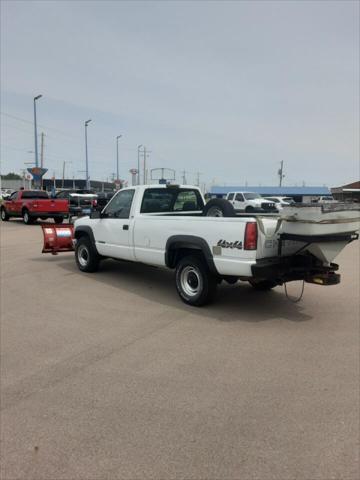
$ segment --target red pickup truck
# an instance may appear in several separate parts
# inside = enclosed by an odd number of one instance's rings
[[[30,224],[34,222],[39,218],[42,220],[46,220],[48,218],[53,218],[56,223],[63,223],[64,216],[68,215],[69,209],[68,200],[55,199],[49,198],[47,192],[40,190],[19,190],[21,191],[14,192],[1,206],[0,212],[2,221],[7,221],[11,217],[22,217],[25,224]]]

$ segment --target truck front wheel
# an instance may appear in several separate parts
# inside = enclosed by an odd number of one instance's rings
[[[8,221],[9,219],[9,217],[4,207],[2,207],[1,210],[1,220],[4,221]]]
[[[193,255],[189,255],[180,260],[176,267],[175,278],[177,292],[184,303],[194,306],[202,306],[212,301],[213,298],[216,292],[217,284],[217,279],[210,271],[205,262],[200,256]]]
[[[23,218],[23,222],[27,225],[34,223],[35,219],[31,217],[28,210],[26,209],[24,209],[22,213]]]
[[[80,270],[84,272],[94,272],[98,270],[99,263],[100,261],[100,257],[91,241],[89,237],[85,236],[79,238],[76,243],[75,252],[75,257],[77,265]]]
[[[57,224],[61,224],[63,221],[63,217],[54,217],[54,222]]]

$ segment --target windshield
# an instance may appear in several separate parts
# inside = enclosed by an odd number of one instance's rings
[[[249,200],[256,199],[260,199],[262,198],[259,194],[255,193],[244,193],[244,195],[245,199]]]

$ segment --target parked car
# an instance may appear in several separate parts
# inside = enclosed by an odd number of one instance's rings
[[[295,203],[294,199],[290,197],[285,197],[281,196],[279,197],[264,197],[266,200],[274,202],[278,210],[282,210],[283,207],[286,206],[290,205]]]
[[[104,208],[114,195],[115,192],[98,192],[97,195],[97,203],[96,208],[97,210],[101,210]]]
[[[321,196],[313,202],[316,203],[337,203],[337,202],[332,195],[328,195],[324,196]]]
[[[97,205],[97,195],[94,191],[85,189],[70,189],[66,190],[62,190],[56,193],[56,199],[66,199],[69,203],[69,212],[70,216],[76,216],[89,215]]]
[[[232,204],[236,211],[255,212],[277,212],[275,202],[267,200],[262,197],[258,194],[253,192],[231,192],[227,194],[226,199]]]
[[[15,191],[11,189],[2,189],[0,195],[0,199],[5,200],[10,197],[10,195]]]
[[[15,192],[7,199],[2,203],[0,212],[2,221],[7,221],[12,217],[22,217],[25,224],[30,224],[40,218],[45,221],[48,218],[52,218],[57,223],[62,223],[64,218],[69,213],[68,200],[50,199],[47,192],[40,190],[21,190]]]

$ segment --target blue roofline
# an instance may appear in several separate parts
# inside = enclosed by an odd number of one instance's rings
[[[254,192],[263,195],[278,195],[276,196],[301,195],[317,196],[324,195],[331,195],[331,191],[328,187],[320,186],[304,187],[288,186],[284,187],[272,186],[212,186],[210,190],[210,194],[225,195],[230,192],[242,191],[245,192]]]

